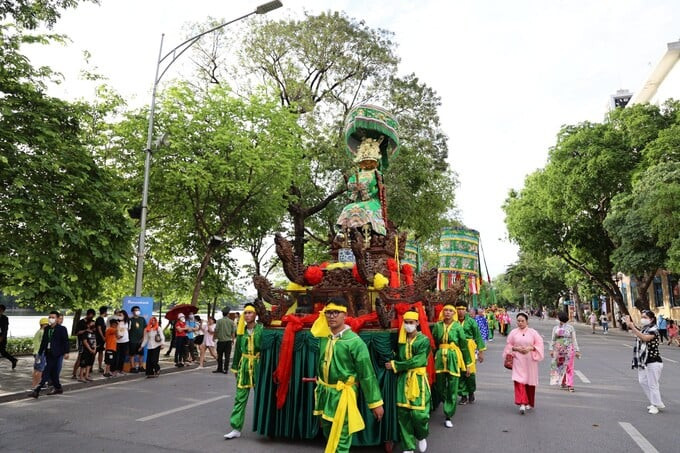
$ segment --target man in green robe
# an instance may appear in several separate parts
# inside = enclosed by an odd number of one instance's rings
[[[494,331],[496,327],[496,320],[495,313],[493,309],[488,309],[490,310],[486,310],[486,317],[489,331],[488,336],[489,334],[489,342],[493,342],[494,335]]]
[[[347,303],[343,300],[333,300],[321,311],[311,330],[312,334],[320,339],[319,348],[319,361],[317,369],[317,384],[315,392],[315,402],[314,415],[320,415],[323,433],[328,438],[325,453],[338,453],[349,452],[353,433],[363,430],[365,426],[357,404],[357,384],[359,384],[368,406],[372,411],[376,419],[380,421],[384,415],[383,402],[380,389],[366,345],[363,340],[344,323],[347,311]]]
[[[466,305],[460,304],[456,306],[457,314],[457,321],[462,325],[465,335],[471,361],[467,368],[467,373],[461,377],[459,385],[459,394],[461,397],[459,404],[474,403],[475,399],[476,383],[476,357],[481,364],[484,360],[484,353],[486,346],[477,323],[473,318],[469,316]]]
[[[237,326],[235,349],[232,371],[236,377],[237,389],[230,421],[232,431],[224,435],[224,439],[231,439],[240,437],[245,418],[246,407],[250,391],[255,385],[259,369],[260,347],[263,328],[261,324],[256,323],[256,314],[255,307],[251,304],[246,304]]]
[[[431,396],[427,373],[427,363],[430,350],[430,342],[428,338],[417,330],[419,323],[417,311],[407,311],[404,315],[398,342],[397,360],[393,360],[385,364],[385,368],[398,374],[397,381],[397,417],[402,445],[403,453],[413,453],[417,443],[420,452],[425,452],[427,448],[427,437],[429,433],[429,424]]]
[[[464,332],[462,326],[455,321],[455,307],[451,305],[445,305],[440,315],[440,321],[433,325],[432,332],[436,347],[435,360],[435,370],[436,374],[435,389],[438,399],[443,402],[443,408],[446,419],[445,424],[446,428],[453,428],[451,418],[455,415],[458,392],[459,379],[462,373],[466,371],[467,366],[471,361]]]

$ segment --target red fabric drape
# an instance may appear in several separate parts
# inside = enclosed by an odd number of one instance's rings
[[[278,385],[276,393],[276,398],[277,408],[281,409],[285,403],[287,396],[292,368],[292,362],[294,347],[296,333],[301,330],[306,324],[310,325],[319,317],[318,313],[307,315],[301,318],[294,315],[287,315],[282,318],[282,323],[287,323],[285,328],[279,353],[279,362],[277,367],[273,374],[273,380]]]

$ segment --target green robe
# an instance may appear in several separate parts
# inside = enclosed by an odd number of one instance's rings
[[[435,403],[443,401],[443,410],[447,419],[452,418],[456,411],[459,377],[466,368],[467,364],[472,364],[463,328],[460,324],[454,321],[447,326],[441,321],[433,325],[432,333],[437,349],[435,356],[435,370],[437,374],[435,385],[436,394]],[[443,345],[455,345],[460,351],[460,356],[455,349],[452,349]]]
[[[487,312],[485,316],[486,316],[488,326],[489,330],[489,340],[493,339],[494,335],[494,331],[497,326],[497,321],[494,313],[492,312]]]
[[[349,177],[347,185],[352,195],[352,202],[344,207],[336,223],[341,228],[348,229],[353,227],[360,228],[364,225],[370,224],[372,230],[381,235],[386,235],[385,224],[382,213],[382,208],[379,197],[378,178],[378,174],[377,170],[361,170]]]
[[[263,329],[262,324],[257,323],[254,328],[251,336],[247,331],[243,334],[236,337],[235,346],[235,350],[232,365],[232,371],[237,377],[237,388],[253,388],[255,383],[259,364],[260,345]]]
[[[369,354],[367,346],[361,338],[350,329],[346,329],[336,337],[319,338],[319,361],[317,369],[317,384],[315,392],[315,402],[314,415],[321,415],[324,433],[328,436],[331,429],[329,422],[333,422],[339,402],[343,392],[336,387],[339,382],[346,383],[351,380],[360,385],[358,389],[355,383],[353,387],[355,393],[359,388],[363,394],[370,410],[383,405],[381,392]],[[348,414],[343,421],[342,433],[337,451],[348,451],[353,433],[348,430]]]
[[[403,451],[415,450],[417,441],[426,438],[429,433],[429,420],[431,397],[426,367],[430,348],[430,340],[424,335],[419,333],[411,340],[407,339],[407,343],[398,345],[397,360],[391,360],[392,371],[398,373],[397,382],[397,415]],[[412,387],[417,382],[417,397],[409,400],[407,393],[409,381]]]
[[[477,323],[473,318],[466,314],[465,318],[461,324],[459,321],[456,322],[462,325],[466,340],[467,345],[466,349],[468,349],[471,361],[471,363],[468,367],[470,370],[470,376],[462,375],[459,384],[459,394],[466,397],[472,394],[476,391],[476,361],[475,350],[482,351],[486,350],[486,346]]]

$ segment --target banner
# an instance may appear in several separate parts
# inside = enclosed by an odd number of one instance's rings
[[[471,294],[478,294],[481,285],[479,261],[479,231],[464,228],[444,227],[440,237],[439,263],[438,270],[438,290],[447,290],[455,281],[465,280],[467,292]]]
[[[138,306],[140,310],[140,316],[145,318],[147,325],[153,313],[154,298],[148,297],[125,296],[123,299],[122,309],[126,311],[129,317],[132,317],[132,307]],[[143,359],[146,363],[147,348],[144,348]]]
[[[419,274],[422,269],[422,258],[420,252],[419,244],[416,242],[411,240],[407,240],[404,253],[404,257],[401,261],[402,264],[408,264],[412,266],[415,274]]]

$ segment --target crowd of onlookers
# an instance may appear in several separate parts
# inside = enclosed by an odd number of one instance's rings
[[[161,324],[155,316],[151,316],[148,321],[140,314],[140,307],[133,306],[130,314],[124,309],[116,309],[110,317],[108,307],[101,306],[97,318],[95,309],[88,309],[84,318],[77,320],[74,333],[77,341],[77,356],[73,366],[71,378],[83,382],[93,381],[92,374],[95,369],[106,378],[126,375],[126,364],[129,373],[145,373],[147,378],[158,377],[160,370],[159,359],[166,340]],[[237,315],[226,308],[222,310],[222,318],[217,321],[210,315],[203,321],[199,315],[181,313],[167,325],[171,333],[170,347],[166,353],[168,357],[174,348],[174,366],[181,367],[198,363],[202,369],[208,352],[217,362],[215,373],[228,373],[232,342],[235,338]],[[68,359],[70,350],[69,337],[66,327],[62,326],[63,315],[53,310],[48,316],[39,320],[39,328],[33,336],[33,355],[34,359],[31,396],[38,398],[41,390],[51,386],[50,395],[63,393],[60,377],[64,359]],[[5,306],[0,303],[0,355],[11,361],[13,370],[18,360],[7,352],[8,319],[4,314]]]

